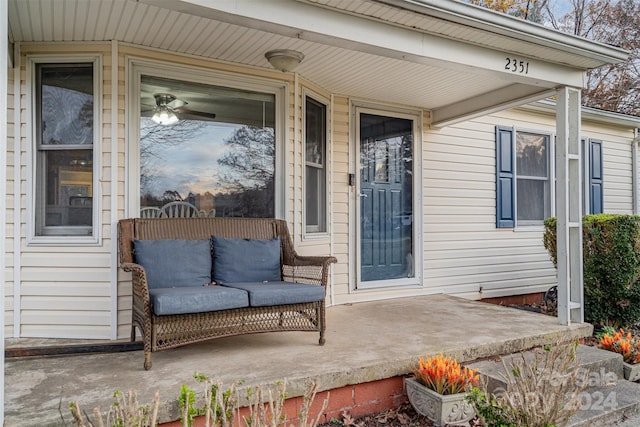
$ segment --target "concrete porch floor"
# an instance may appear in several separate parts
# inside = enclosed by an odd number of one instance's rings
[[[300,396],[308,379],[317,380],[321,390],[331,390],[347,385],[364,383],[408,374],[420,356],[442,353],[456,357],[460,361],[469,361],[494,355],[510,353],[538,345],[589,336],[593,328],[587,324],[564,327],[559,325],[556,318],[516,309],[442,295],[406,298],[331,307],[327,309],[327,340],[325,346],[319,346],[317,333],[299,332],[271,333],[224,338],[152,354],[153,366],[150,371],[143,370],[143,351],[56,357],[19,358],[5,360],[5,425],[14,427],[72,425],[72,419],[68,410],[69,402],[76,400],[89,414],[96,405],[105,410],[112,404],[114,391],[138,390],[140,403],[150,403],[158,390],[163,403],[161,422],[178,419],[176,400],[182,383],[201,393],[202,387],[192,378],[195,371],[227,384],[243,379],[244,385],[269,384],[286,378],[288,397]]]

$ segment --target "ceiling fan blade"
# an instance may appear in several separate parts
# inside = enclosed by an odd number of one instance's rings
[[[216,115],[217,114],[198,111],[182,108],[178,108],[174,110],[174,111],[178,113],[183,114],[195,116],[202,117],[210,119],[215,119]]]

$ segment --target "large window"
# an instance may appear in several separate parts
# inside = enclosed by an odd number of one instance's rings
[[[326,105],[306,96],[305,117],[305,229],[307,233],[327,232],[326,207],[326,201],[327,197],[326,186],[326,134],[327,122]]]
[[[36,179],[35,215],[36,225],[35,236],[47,236],[92,235],[94,198],[93,178],[94,110],[94,64],[66,64],[42,63],[35,65],[36,133],[36,157],[35,161]]]
[[[236,217],[275,217],[275,176],[276,154],[275,131],[276,114],[274,94],[183,81],[146,75],[142,75],[140,83],[140,207],[142,216],[213,216]]]

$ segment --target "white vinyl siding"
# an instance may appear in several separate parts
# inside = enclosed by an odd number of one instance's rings
[[[425,288],[445,288],[447,293],[457,293],[474,298],[482,298],[544,291],[556,283],[556,272],[542,243],[543,229],[495,229],[495,125],[514,126],[518,129],[533,129],[550,133],[555,132],[555,118],[553,114],[546,115],[523,110],[509,110],[433,132],[425,132],[424,176],[425,190],[424,204],[425,250]],[[633,137],[632,129],[622,129],[585,122],[582,128],[582,136],[603,141],[604,161],[605,212],[631,213],[631,151],[630,142]],[[610,193],[611,187],[620,189]]]
[[[425,132],[423,176],[424,190],[424,285],[426,289],[443,290],[448,293],[456,293],[478,298],[497,296],[505,289],[514,294],[542,291],[555,283],[556,272],[542,244],[542,231],[521,231],[515,232],[511,229],[495,229],[495,125],[513,125],[511,121],[500,123],[500,118],[493,116],[467,122],[435,132]]]
[[[332,183],[333,191],[330,198],[330,208],[331,228],[333,244],[333,254],[339,261],[332,265],[332,297],[331,304],[341,304],[350,299],[351,262],[350,257],[350,236],[353,231],[350,226],[350,214],[352,191],[348,184],[348,177],[351,172],[349,159],[350,153],[349,130],[349,100],[344,97],[334,97],[331,107],[332,111],[331,157],[330,179]]]

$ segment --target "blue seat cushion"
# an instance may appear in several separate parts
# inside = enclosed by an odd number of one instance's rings
[[[247,307],[249,304],[247,292],[241,289],[219,286],[195,286],[193,287],[157,288],[149,290],[154,313],[157,315],[167,315],[205,312]]]
[[[248,292],[250,305],[255,307],[314,302],[323,301],[325,297],[325,288],[320,285],[310,285],[279,281],[273,282],[244,282],[222,283],[223,287],[227,287],[235,289],[240,289]]]
[[[210,240],[184,240],[176,239],[142,240],[134,239],[134,250],[136,262],[145,268],[149,289],[177,287],[200,286],[211,282],[211,270],[212,266]]]
[[[279,238],[269,240],[253,239],[243,239],[223,238],[213,235],[212,239],[213,255],[213,278],[218,283],[277,281],[281,280],[280,249],[280,242]]]

